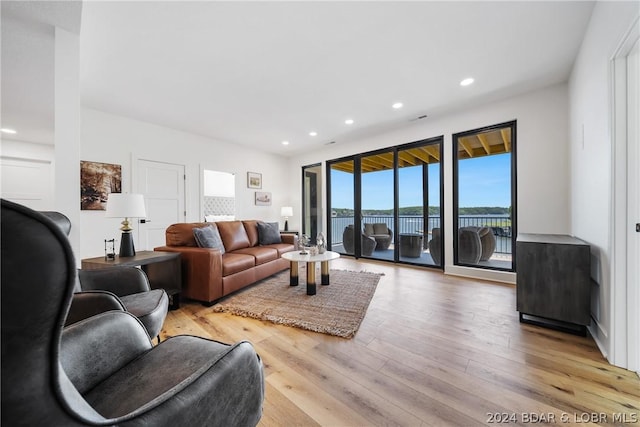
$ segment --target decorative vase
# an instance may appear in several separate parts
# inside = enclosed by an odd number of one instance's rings
[[[318,249],[318,254],[322,254],[326,252],[326,241],[323,233],[322,232],[317,235],[316,241]]]

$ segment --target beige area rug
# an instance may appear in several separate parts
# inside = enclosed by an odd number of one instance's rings
[[[317,285],[317,295],[310,296],[306,295],[306,272],[304,268],[300,268],[299,278],[300,284],[293,287],[289,285],[289,271],[284,271],[261,281],[250,287],[228,297],[212,307],[215,312],[225,312],[246,317],[254,318],[346,338],[352,338],[359,327],[382,274],[341,270],[330,270],[330,286]],[[317,281],[321,278],[317,270]]]

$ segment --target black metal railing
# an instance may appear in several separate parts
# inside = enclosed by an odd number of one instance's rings
[[[511,254],[511,222],[509,218],[505,216],[481,216],[459,216],[459,228],[471,226],[480,227],[490,227],[496,237],[496,253]],[[398,233],[416,233],[430,235],[433,228],[440,228],[440,216],[429,216],[426,229],[424,226],[424,221],[423,217],[413,216],[399,216],[398,221]],[[354,217],[331,217],[331,227],[332,231],[331,240],[334,245],[341,244],[344,229],[349,225],[354,224]],[[393,217],[387,216],[365,216],[361,219],[363,224],[370,223],[384,223],[389,228],[395,231]]]

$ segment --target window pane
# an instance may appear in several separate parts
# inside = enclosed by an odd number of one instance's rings
[[[393,234],[395,229],[394,218],[394,152],[385,152],[361,158],[361,208],[363,232],[362,245],[362,256],[394,261],[394,249]]]
[[[433,228],[436,227],[436,236],[440,225],[440,144],[433,144],[398,151],[399,204],[398,219],[399,243],[399,259],[403,262],[428,265],[441,265],[441,240],[437,238],[433,243]],[[433,248],[434,257],[430,249],[430,244]]]
[[[354,233],[353,229],[354,221],[354,160],[330,164],[330,171],[331,192],[330,196],[331,216],[331,238],[332,250],[344,254],[354,254]]]
[[[513,240],[512,207],[512,146],[512,129],[514,123],[509,126],[456,135],[457,171],[457,220],[456,222],[458,239],[454,242],[457,264],[500,269],[512,270],[512,244]]]

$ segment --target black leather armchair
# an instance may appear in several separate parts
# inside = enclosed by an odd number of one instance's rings
[[[82,292],[76,293],[72,306],[78,304],[77,300],[89,291],[107,291],[117,296],[127,311],[137,317],[145,327],[150,337],[158,337],[164,323],[168,310],[168,298],[165,291],[161,289],[151,289],[147,276],[142,270],[134,267],[120,267],[116,268],[91,270],[78,270],[79,284]],[[70,324],[70,318],[66,324]]]
[[[75,288],[75,294],[69,314],[66,320],[67,325],[111,309],[124,309],[138,318],[144,325],[150,337],[158,337],[159,342],[159,335],[168,311],[168,298],[165,291],[161,289],[151,289],[148,279],[143,271],[134,267],[122,267],[97,270],[79,270]],[[52,211],[43,211],[42,214],[51,220],[68,236],[71,229],[71,222],[63,213]]]
[[[82,425],[161,426],[249,426],[257,424],[261,416],[264,393],[263,366],[251,344],[246,342],[229,345],[192,336],[174,336],[154,347],[142,324],[132,314],[122,311],[109,311],[63,327],[72,300],[77,271],[71,248],[64,233],[41,213],[2,199],[1,210],[1,358],[1,425],[35,425],[78,426]]]

